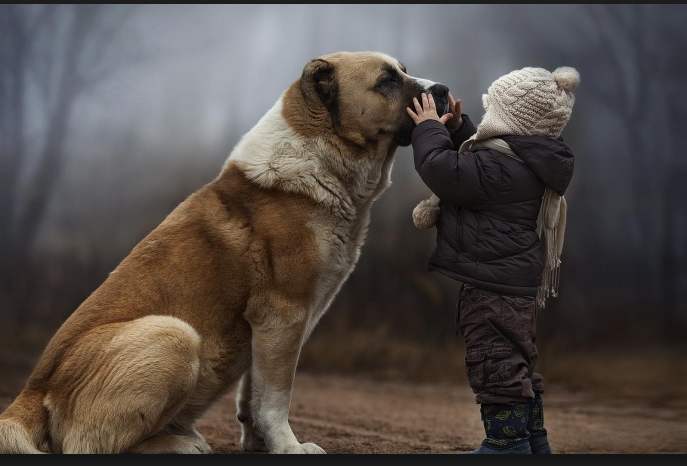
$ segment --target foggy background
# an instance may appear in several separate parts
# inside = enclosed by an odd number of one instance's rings
[[[572,117],[562,136],[577,154],[575,172],[567,194],[568,220],[562,263],[560,297],[549,300],[539,316],[539,348],[566,351],[603,347],[681,347],[687,325],[687,159],[682,139],[687,123],[686,5],[87,5],[36,5],[0,4],[0,336],[57,328],[146,234],[156,227],[177,204],[216,175],[235,144],[277,100],[311,58],[337,51],[381,50],[403,61],[411,75],[445,83],[477,124],[482,117],[481,96],[498,76],[526,66],[577,68],[581,76]],[[426,269],[436,230],[416,230],[410,215],[416,203],[430,194],[413,168],[411,148],[399,148],[392,173],[392,185],[373,206],[371,227],[359,263],[311,338],[334,347],[354,344],[371,359],[379,356],[387,344],[402,342],[424,348],[441,348],[455,341],[455,309],[459,284]]]

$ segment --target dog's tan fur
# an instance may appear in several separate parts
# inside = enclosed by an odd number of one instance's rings
[[[378,52],[339,52],[309,61],[302,74],[234,148],[218,177],[188,197],[158,227],[143,239],[107,278],[62,325],[50,341],[22,392],[0,417],[0,453],[138,453],[208,453],[212,450],[193,425],[213,403],[237,383],[237,413],[242,429],[241,443],[246,450],[279,453],[325,453],[318,445],[298,442],[288,423],[292,386],[301,347],[355,266],[367,232],[372,202],[387,188],[396,147],[409,144],[412,124],[405,109],[420,92],[427,92],[434,83],[409,76],[399,61]]]

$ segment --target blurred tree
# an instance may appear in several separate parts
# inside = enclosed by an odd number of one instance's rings
[[[677,260],[686,238],[676,236],[679,226],[686,220],[683,181],[687,175],[687,168],[677,138],[680,113],[684,113],[684,100],[679,98],[687,66],[681,52],[687,48],[687,40],[682,22],[684,9],[679,5],[658,10],[652,5],[597,5],[587,5],[601,47],[609,50],[612,61],[606,64],[609,79],[590,79],[585,83],[597,99],[618,115],[625,116],[621,120],[625,126],[624,138],[628,147],[627,160],[631,176],[634,212],[632,219],[635,235],[633,249],[641,252],[639,267],[647,293],[642,298],[642,307],[646,310],[654,309],[662,315],[663,332],[668,335],[679,328],[681,307],[685,307],[685,300],[680,301],[679,286],[686,271],[685,262]]]
[[[62,166],[71,116],[78,98],[88,90],[113,74],[123,64],[112,57],[112,45],[122,32],[122,24],[135,7],[131,5],[101,4],[4,4],[0,6],[0,307],[13,310],[12,315],[21,319],[28,292],[29,252]]]

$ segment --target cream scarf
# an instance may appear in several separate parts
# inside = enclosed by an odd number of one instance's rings
[[[540,238],[544,262],[544,267],[536,301],[540,307],[544,309],[546,300],[549,296],[558,297],[561,258],[566,223],[567,205],[564,196],[560,196],[547,187],[544,194],[538,219],[538,227],[537,232]],[[421,201],[413,211],[413,220],[417,228],[423,229],[430,228],[435,225],[438,218],[439,209],[438,205],[440,200],[436,195],[432,194],[431,198]],[[461,145],[459,152],[477,147],[487,147],[498,151],[522,163],[526,163],[515,154],[506,142],[498,138],[492,138],[476,140],[476,134]]]

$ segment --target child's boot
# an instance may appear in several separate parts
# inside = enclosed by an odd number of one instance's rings
[[[529,405],[525,404],[508,405],[502,404],[482,404],[480,409],[486,435],[480,447],[468,453],[473,454],[530,454],[529,433],[527,429]]]
[[[532,454],[551,454],[551,451],[547,435],[547,431],[544,426],[543,405],[541,395],[542,394],[536,391],[534,400],[529,403],[529,417],[527,426],[527,430],[530,432],[529,442]]]

